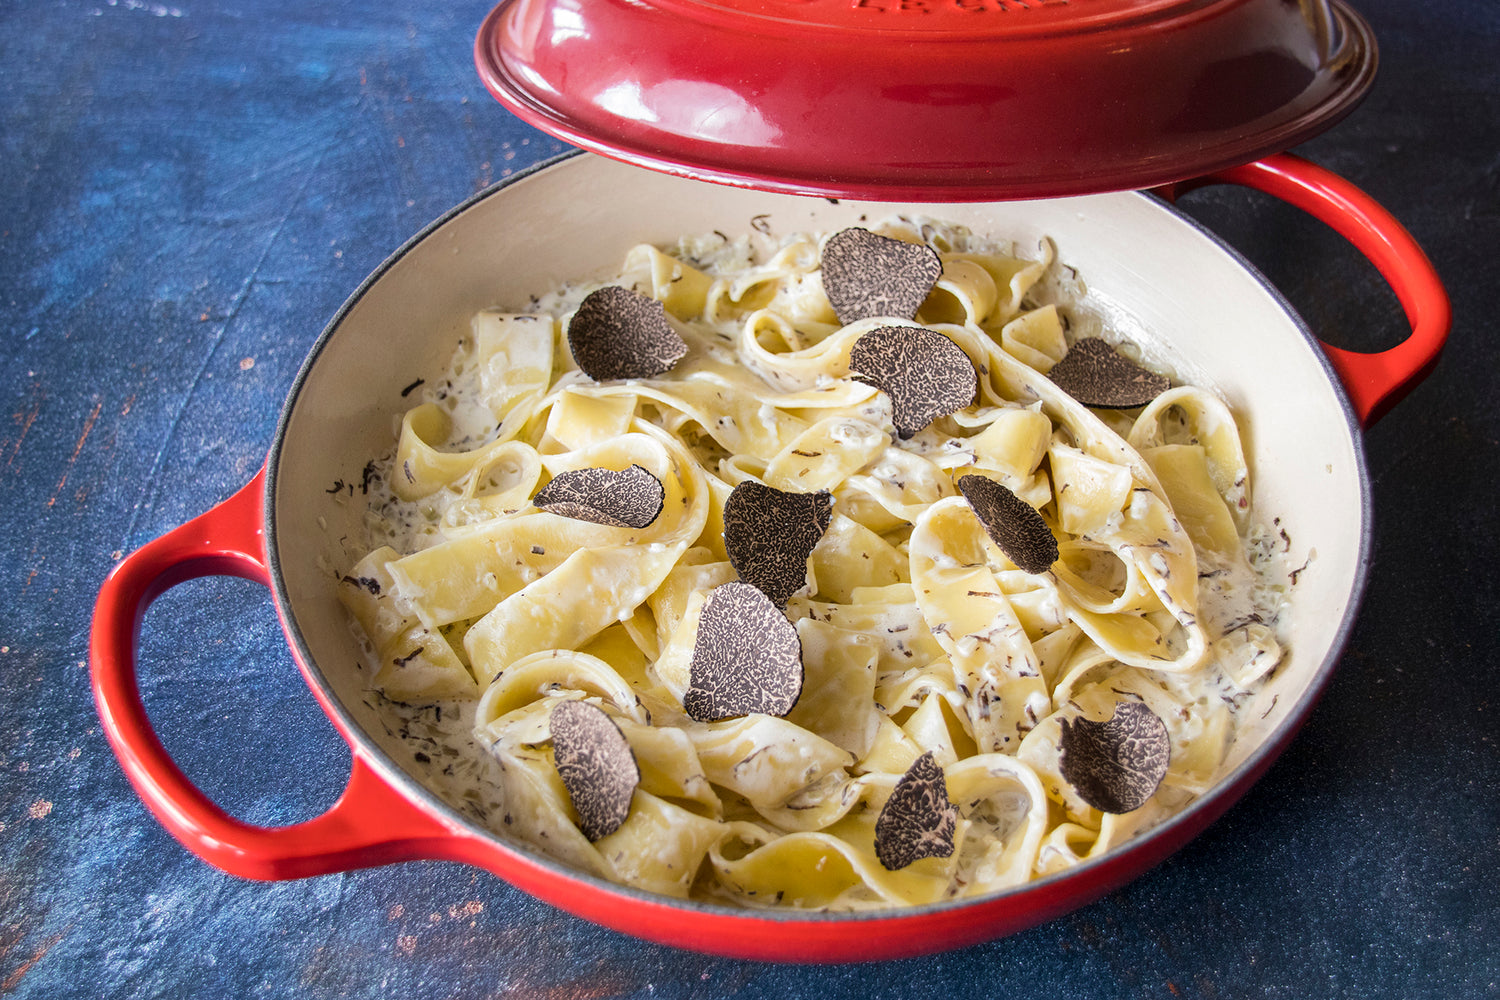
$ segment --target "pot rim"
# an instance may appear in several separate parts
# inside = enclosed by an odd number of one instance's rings
[[[513,184],[593,153],[573,149],[532,165],[473,194],[422,228],[365,277],[324,327],[295,376],[279,414],[266,463],[262,499],[266,562],[273,600],[293,654],[309,684],[316,683],[319,703],[354,753],[371,765],[391,788],[446,825],[455,839],[470,838],[590,889],[637,903],[731,919],[801,925],[904,921],[937,914],[954,915],[1067,884],[1098,882],[1088,901],[1140,876],[1183,846],[1237,802],[1281,754],[1310,715],[1342,657],[1362,606],[1372,559],[1373,503],[1361,425],[1339,377],[1307,324],[1275,286],[1250,261],[1197,220],[1149,192],[1114,192],[1108,198],[1146,198],[1181,223],[1193,228],[1230,256],[1276,303],[1310,347],[1327,380],[1331,382],[1351,440],[1360,498],[1361,529],[1349,600],[1323,662],[1310,672],[1308,684],[1295,706],[1240,764],[1179,812],[1100,855],[1055,873],[986,895],[911,906],[836,912],[783,909],[749,909],[696,900],[678,899],[616,883],[565,864],[521,842],[510,840],[465,816],[402,768],[365,730],[340,699],[297,625],[277,544],[277,476],[290,420],[320,356],[351,312],[377,282],[444,225]],[[1166,853],[1139,866],[1132,863],[1162,844],[1173,844]],[[487,863],[484,868],[508,884],[511,880]]]

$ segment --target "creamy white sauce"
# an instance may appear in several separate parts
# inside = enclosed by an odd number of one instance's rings
[[[1198,614],[1213,644],[1210,660],[1199,671],[1167,677],[1166,685],[1183,705],[1222,703],[1233,717],[1249,702],[1245,693],[1274,669],[1285,630],[1281,619],[1286,599],[1280,540],[1270,527],[1255,523],[1246,536],[1246,563],[1199,558]],[[478,822],[504,833],[509,825],[494,760],[473,738],[474,703],[447,701],[422,706],[400,705],[372,691],[369,697],[394,738],[408,750],[413,770],[442,798]],[[445,489],[418,501],[403,501],[393,493],[394,453],[375,460],[365,523],[368,549],[387,544],[403,555],[417,552],[443,540],[442,528],[481,523],[487,517],[481,506]],[[415,391],[408,402],[438,404],[453,422],[445,450],[469,450],[494,439],[499,429],[483,393],[483,377],[468,340],[459,345],[447,370]],[[943,484],[917,481],[926,469],[906,456],[920,456],[947,470],[972,465],[975,454],[967,439],[923,432],[904,442],[898,438],[862,473],[898,492],[914,487],[941,492]],[[779,247],[762,233],[731,239],[714,234],[688,238],[666,250],[711,274],[748,271],[737,285],[747,289]],[[1027,821],[1027,798],[1017,792],[994,795],[968,816],[964,837],[1004,838]],[[881,649],[882,684],[897,680],[912,652],[904,640],[922,623],[914,608],[893,612],[870,637]],[[795,741],[741,767],[783,769],[804,760],[814,784],[799,794],[808,802],[845,787],[820,774],[811,750]],[[564,323],[585,295],[604,282],[581,282],[543,293],[525,308]],[[674,377],[722,377],[726,368],[747,361],[727,346],[691,352]],[[1034,304],[1056,302],[1065,310],[1083,293],[1082,283],[1064,268],[1056,268],[1030,293]],[[834,428],[832,438],[855,448],[867,447],[879,428],[850,419]],[[1010,244],[951,232],[944,241],[959,251],[1010,251]],[[571,372],[563,337],[554,367],[554,388],[587,380]],[[874,397],[859,412],[866,421],[888,425],[890,413],[885,397]],[[1075,314],[1073,335],[1102,332],[1098,314],[1081,309]],[[803,299],[821,292],[804,280],[779,290],[778,298]],[[1091,581],[1107,588],[1120,586],[1118,567],[1103,563]],[[490,476],[501,489],[523,473],[515,465],[497,467]],[[727,318],[710,327],[730,345],[738,335],[737,321]],[[634,591],[615,612],[624,621],[648,594]],[[788,606],[789,616],[816,615],[817,609],[799,597]],[[1187,794],[1164,786],[1157,796],[1170,805],[1188,801]],[[1045,695],[1026,707],[1038,718],[1052,710]],[[942,569],[962,569],[950,557],[934,552],[933,561]],[[966,635],[957,644],[967,654],[982,638]],[[649,277],[627,274],[621,283],[637,282],[649,291]],[[613,580],[595,580],[600,595],[617,589]],[[1135,497],[1133,514],[1143,517],[1147,497]],[[775,409],[765,406],[758,416],[763,423],[775,420]],[[1156,554],[1148,559],[1164,574],[1166,561]],[[960,885],[976,875],[964,868],[957,875]],[[1124,354],[1140,353],[1115,336]],[[819,389],[838,384],[820,375]],[[413,593],[397,597],[409,609]],[[1146,359],[1159,371],[1165,359]],[[724,415],[720,424],[733,427],[733,416]]]

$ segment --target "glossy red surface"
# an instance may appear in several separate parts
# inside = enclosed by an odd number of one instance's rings
[[[506,0],[485,20],[475,44],[476,65],[490,93],[526,121],[573,144],[641,166],[741,186],[819,195],[910,201],[1008,200],[1149,187],[1195,177],[1281,151],[1328,127],[1353,108],[1373,80],[1377,51],[1367,24],[1340,2],[1269,0],[591,0]]]
[[[223,811],[183,774],[156,736],[137,687],[135,664],[136,641],[140,622],[151,602],[168,588],[198,576],[233,575],[269,586],[262,519],[263,472],[223,503],[127,556],[107,578],[97,599],[90,643],[93,692],[103,728],[132,785],[163,826],[188,849],[222,870],[247,878],[290,879],[419,857],[443,856],[442,843],[452,839],[454,827],[415,808],[378,776],[350,733],[343,734],[354,750],[353,768],[344,794],[326,813],[306,822],[277,829],[246,824]]]
[[[1368,355],[1325,344],[1321,345],[1342,382],[1358,417],[1368,427],[1424,378],[1437,362],[1452,322],[1451,305],[1446,290],[1425,252],[1389,212],[1357,187],[1327,169],[1289,154],[1280,154],[1197,178],[1159,192],[1170,198],[1183,191],[1216,183],[1235,184],[1268,193],[1310,214],[1348,239],[1375,267],[1396,293],[1413,331],[1406,340],[1385,351]]]
[[[138,629],[147,606],[167,588],[196,576],[225,573],[272,585],[267,563],[265,471],[222,504],[127,556],[106,579],[96,603],[90,646],[93,690],[103,729],[133,786],[161,824],[188,849],[224,871],[250,878],[287,879],[420,858],[452,860],[477,865],[562,909],[622,932],[662,943],[735,957],[777,961],[834,962],[910,956],[955,948],[1017,932],[1071,911],[1124,884],[1172,854],[1237,801],[1292,738],[1313,705],[1308,697],[1247,768],[1189,812],[1087,866],[987,900],[832,919],[815,914],[742,912],[684,903],[600,883],[507,844],[468,824],[386,760],[369,736],[347,725],[312,664],[298,663],[314,694],[351,748],[354,766],[343,796],[322,815],[291,827],[267,828],[241,822],[223,811],[184,775],[158,740],[140,697],[135,668]],[[1450,309],[1441,282],[1426,257],[1396,220],[1350,183],[1297,157],[1281,155],[1191,182],[1244,184],[1280,197],[1332,225],[1372,260],[1395,289],[1413,327],[1412,337],[1386,353],[1363,355],[1326,348],[1361,420],[1369,424],[1430,370],[1447,336]]]

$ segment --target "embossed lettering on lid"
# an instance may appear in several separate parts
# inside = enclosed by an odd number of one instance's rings
[[[794,22],[804,27],[837,29],[858,28],[958,33],[966,36],[1043,29],[1056,30],[1059,26],[1096,24],[1123,17],[1139,17],[1144,13],[1184,6],[1184,0],[660,0],[659,6],[686,14],[706,8],[748,21]]]

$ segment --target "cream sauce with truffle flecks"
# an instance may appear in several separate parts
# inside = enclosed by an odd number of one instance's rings
[[[926,218],[900,217],[870,226],[880,235],[928,247],[943,267],[916,315],[839,321],[821,283],[822,234],[712,233],[630,251],[619,273],[543,291],[516,310],[483,312],[443,373],[412,389],[391,453],[372,462],[361,559],[336,571],[370,657],[372,704],[424,783],[471,820],[591,873],[658,893],[752,906],[858,909],[911,905],[999,890],[1095,857],[1180,810],[1217,781],[1242,716],[1282,657],[1285,576],[1277,533],[1253,507],[1234,416],[1211,392],[1189,388],[1167,358],[1142,355],[1140,332],[1095,309],[1081,277],[1054,259],[1051,245],[1027,249]],[[738,703],[728,719],[688,709],[738,687],[708,688],[694,667],[721,656],[703,647],[705,605],[739,579],[725,535],[725,503],[743,482],[793,495],[828,495],[805,573],[764,603],[795,630],[803,678],[793,702]],[[578,370],[569,348],[569,322],[589,294],[613,286],[655,300],[685,352],[650,378],[597,382]],[[616,725],[641,775],[624,819],[598,824],[562,778],[548,720],[558,704],[583,701]],[[978,390],[922,416],[920,427],[896,427],[891,391],[941,374],[899,371],[873,386],[850,376],[860,339],[893,327],[943,339],[972,364]],[[1065,734],[1102,732],[1112,717],[1158,720],[1171,751],[1163,773],[1131,774],[1127,813],[1100,812],[1110,793],[1069,778]],[[1121,355],[1172,378],[1169,406],[1094,411],[1067,397],[1045,375],[1080,337],[1100,337]],[[1058,544],[1056,561],[1024,571],[989,536],[958,486],[963,476],[980,476],[1036,511]],[[603,489],[634,467],[663,488],[654,519],[568,517],[595,502],[583,494],[541,511],[548,482]],[[933,798],[916,825],[895,818],[916,808],[899,784],[924,759],[938,771],[954,812]],[[768,545],[796,533],[769,516],[752,522]]]

